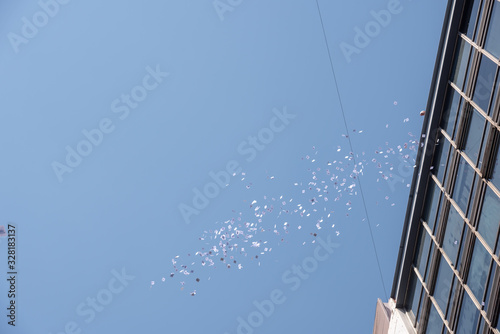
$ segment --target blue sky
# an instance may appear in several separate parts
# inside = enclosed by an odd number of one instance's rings
[[[6,324],[7,286],[2,282],[2,333],[126,333],[149,332],[197,333],[364,333],[372,331],[376,299],[385,298],[358,185],[360,178],[385,285],[390,293],[411,179],[412,142],[419,138],[423,118],[418,115],[426,104],[446,3],[442,1],[319,1],[348,128],[346,133],[315,1],[219,1],[219,14],[211,1],[120,2],[34,1],[0,5],[0,104],[0,142],[4,162],[0,167],[0,225],[16,225],[16,327]],[[215,246],[231,225],[244,233],[226,241],[235,247],[224,256],[220,247],[212,254],[203,254]],[[348,136],[363,174],[353,179]],[[213,196],[195,207],[193,201],[197,189],[203,192],[205,186]],[[7,238],[0,238],[3,275],[7,276]],[[347,44],[358,49],[347,58],[342,50]],[[189,224],[179,208],[190,206]],[[238,172],[226,181],[227,164]],[[214,260],[215,266],[200,265],[205,256]],[[310,273],[293,271],[294,265],[307,267]],[[210,172],[220,175],[221,188],[212,178]],[[357,28],[370,34],[356,38]]]

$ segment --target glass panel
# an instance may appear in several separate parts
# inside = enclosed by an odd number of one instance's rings
[[[482,0],[480,6],[478,13],[478,18],[476,22],[476,27],[474,35],[474,41],[477,45],[478,43],[479,35],[479,31],[484,14],[484,5],[487,0]]]
[[[457,173],[457,176],[452,197],[457,203],[463,212],[466,212],[468,202],[470,193],[472,186],[472,182],[474,174],[474,171],[470,165],[461,157],[460,158],[459,165]]]
[[[428,273],[430,270],[431,264],[433,257],[433,255],[435,248],[434,242],[431,241],[431,245],[429,253],[428,262],[427,260],[427,265],[424,278],[424,283],[425,281],[428,285],[429,281]]]
[[[453,275],[452,281],[451,294],[449,299],[450,303],[447,306],[446,316],[446,320],[450,320],[451,311],[454,307],[456,303],[455,299],[454,301],[455,295],[455,293],[457,289],[456,285],[457,279]]]
[[[471,54],[469,57],[470,60],[468,66],[463,86],[464,87],[463,90],[465,92],[468,85],[469,80],[471,79],[471,74],[470,76],[471,70],[472,66],[473,68],[474,61],[473,63],[474,56],[477,52],[475,48],[472,47],[471,50]],[[469,97],[471,96],[469,95],[468,95]],[[473,77],[472,79],[474,79]]]
[[[414,316],[416,317],[417,315],[418,301],[419,303],[422,286],[416,275],[412,270],[411,274],[410,285],[408,292],[406,303],[406,306],[412,311]]]
[[[477,166],[481,166],[478,163],[478,159],[481,147],[483,134],[485,125],[485,119],[477,110],[473,109],[472,111],[471,120],[465,146],[465,152]]]
[[[416,326],[414,327],[418,328],[420,321],[422,313],[422,309],[424,301],[424,297],[428,296],[427,295],[425,291],[426,290],[422,290],[421,296],[420,298],[417,318],[416,322]]]
[[[483,334],[484,326],[485,326],[485,322],[482,317],[479,317],[479,321],[480,323],[479,327],[478,334]]]
[[[452,138],[453,132],[455,125],[456,116],[459,108],[460,100],[461,96],[453,87],[449,86],[448,89],[446,100],[444,107],[443,114],[441,122],[441,126]]]
[[[467,283],[476,298],[480,303],[483,302],[483,297],[485,288],[486,280],[488,275],[490,264],[492,258],[483,246],[477,239],[474,246],[474,251],[472,256]]]
[[[479,311],[473,303],[466,291],[464,291],[463,300],[461,307],[461,310],[456,331],[454,332],[457,334],[471,334],[476,332],[476,330],[478,319]]]
[[[490,270],[490,274],[487,282],[488,286],[485,298],[484,299],[484,305],[483,305],[486,312],[488,312],[488,305],[491,294],[492,288],[494,284],[494,282],[493,280],[495,275],[495,271],[499,269],[500,267],[493,262],[493,264]]]
[[[430,311],[427,325],[426,334],[442,334],[443,322],[441,318],[433,304],[431,302],[431,307]]]
[[[491,101],[490,106],[488,112],[489,117],[493,116],[493,112],[494,110],[495,104],[498,98],[500,81],[500,77],[497,76],[497,79],[496,84],[494,88],[493,97]]]
[[[460,126],[460,120],[462,116],[464,108],[470,104],[466,103],[462,103],[458,111],[456,124],[454,132],[452,139],[456,142],[459,131],[458,130]]]
[[[491,179],[492,183],[495,185],[498,190],[500,190],[500,166],[499,168],[500,160],[500,144],[498,144],[498,146],[496,156],[494,163],[493,172]]]
[[[495,57],[500,58],[500,5],[499,1],[494,1],[493,8],[488,29],[485,44],[485,49],[495,56]]]
[[[437,207],[441,192],[440,188],[439,188],[431,178],[429,181],[429,187],[423,214],[422,218],[429,226],[434,231],[434,226],[436,219],[436,215]]]
[[[474,201],[475,195],[477,191],[478,183],[478,179],[480,178],[476,173],[474,176],[474,181],[472,187],[472,192],[470,196],[469,205],[467,212],[467,218],[470,219],[471,217],[471,213],[473,210]]]
[[[473,96],[473,100],[483,111],[487,112],[488,110],[489,103],[492,93],[492,89],[495,78],[496,71],[497,65],[484,55],[482,55],[475,88]]]
[[[467,236],[468,231],[468,227],[465,223],[464,225],[464,230],[462,233],[462,238],[459,244],[459,253],[456,268],[457,266],[457,270],[460,270],[462,262],[461,264],[461,262],[462,256],[464,252],[464,247]]]
[[[491,188],[487,187],[484,198],[482,206],[481,213],[478,220],[478,231],[491,249],[494,251],[495,244],[497,237],[500,219],[499,217],[500,213],[500,198],[495,194]]]
[[[425,272],[425,268],[429,251],[429,245],[431,239],[424,227],[420,224],[419,238],[415,255],[414,262],[415,267],[416,267],[423,278]]]
[[[471,45],[466,42],[462,38],[458,37],[458,41],[457,46],[453,68],[452,79],[451,81],[456,84],[459,89],[463,91],[464,77],[465,79],[466,72],[469,56],[471,49]]]
[[[436,218],[436,226],[434,227],[433,234],[436,235],[437,235],[437,232],[440,225],[441,218],[441,214],[443,207],[443,202],[445,201],[445,197],[444,194],[441,198]]]
[[[434,155],[433,166],[433,173],[438,179],[443,186],[444,183],[444,175],[448,153],[449,152],[450,144],[446,138],[440,133],[438,137],[439,141]]]
[[[464,17],[462,22],[461,23],[461,27],[460,31],[465,34],[471,39],[473,39],[473,37],[474,29],[478,11],[480,0],[475,0],[473,1],[468,1],[464,13]]]
[[[443,313],[446,313],[446,307],[448,303],[448,298],[450,294],[450,290],[452,283],[453,276],[453,272],[451,268],[444,258],[441,256],[440,262],[440,266],[438,272],[436,280],[436,284],[434,290],[434,297],[438,305]]]
[[[445,231],[443,243],[443,249],[450,259],[455,267],[457,258],[458,250],[460,246],[460,241],[462,237],[464,222],[462,218],[453,206],[450,206],[450,209]]]
[[[498,238],[496,248],[496,255],[500,257],[500,238]]]

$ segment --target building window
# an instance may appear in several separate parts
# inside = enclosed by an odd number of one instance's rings
[[[496,254],[499,258],[500,256],[500,239],[499,237],[497,242],[496,249]]]
[[[469,275],[467,280],[467,284],[473,293],[476,298],[480,303],[484,302],[483,297],[484,294],[486,281],[487,279],[491,261],[491,256],[484,247],[479,240],[476,240],[471,260],[469,271]]]
[[[425,333],[428,334],[442,334],[443,322],[441,318],[434,305],[431,302],[431,307],[429,315],[428,320],[426,331]]]
[[[450,144],[443,135],[439,132],[436,148],[434,155],[434,160],[432,165],[433,173],[437,178],[441,185],[444,185],[444,180],[446,168],[446,164],[447,162],[450,149]]]
[[[434,179],[430,178],[428,187],[429,187],[425,205],[424,208],[424,212],[422,218],[433,232],[436,220],[436,214],[438,218],[440,213],[437,213],[438,209],[438,205],[441,193],[440,189],[433,180]]]
[[[492,161],[493,167],[492,165],[493,171],[491,181],[499,191],[500,189],[500,166],[499,168],[500,160],[500,145],[497,145],[497,148],[496,155],[491,157],[495,160]]]
[[[431,239],[423,225],[420,226],[419,237],[417,247],[414,258],[414,264],[417,269],[423,278],[425,272],[429,251],[429,247]]]
[[[436,248],[434,242],[431,242],[431,244],[429,254],[428,261],[425,273],[424,280],[425,283],[429,284],[430,280],[430,274],[431,262],[432,264],[435,248]]]
[[[470,54],[471,52],[471,45],[461,38],[459,36],[458,40],[453,68],[452,81],[459,89],[463,91],[465,77]]]
[[[496,0],[493,5],[490,21],[485,43],[485,49],[497,58],[500,58],[500,1]]]
[[[482,162],[480,158],[479,160],[481,150],[482,142],[485,126],[485,118],[476,110],[472,108],[469,129],[467,136],[465,148],[464,152],[468,155],[478,168],[480,168]]]
[[[490,187],[486,187],[486,189],[480,215],[478,221],[478,231],[489,247],[495,252],[495,246],[497,239],[499,227],[500,199],[493,191]]]
[[[478,15],[478,11],[481,0],[472,0],[467,2],[466,9],[465,7],[464,17],[462,21],[460,31],[465,34],[471,39],[475,38],[474,37],[474,32]]]
[[[422,288],[420,281],[414,271],[412,269],[411,276],[408,293],[407,292],[406,306],[411,312],[411,316],[413,320],[415,326],[415,321],[418,315],[418,311],[419,303],[421,298]]]
[[[434,297],[439,307],[445,315],[447,310],[447,305],[452,303],[449,303],[449,298],[453,280],[453,272],[451,268],[444,258],[441,256],[439,268],[434,289]]]
[[[459,159],[459,164],[452,198],[456,201],[463,213],[467,212],[467,207],[472,187],[473,179],[474,175],[474,171],[464,158],[460,156]]]
[[[475,87],[473,95],[473,100],[486,114],[490,110],[489,105],[492,96],[492,92],[498,87],[498,82],[495,88],[493,87],[494,85],[497,69],[498,68],[496,64],[486,56],[482,53]]]
[[[455,208],[450,205],[449,213],[445,229],[444,239],[442,244],[443,249],[450,259],[453,265],[457,268],[457,257],[461,242],[463,230],[464,230],[464,222],[462,218]]]
[[[457,327],[455,333],[458,334],[471,334],[476,333],[476,330],[478,322],[479,315],[479,311],[474,304],[466,291],[463,291],[463,296],[461,308]]]
[[[486,294],[484,298],[484,308],[487,313],[489,309],[489,303],[491,295],[493,284],[494,286],[494,278],[497,271],[497,275],[500,274],[498,271],[500,267],[494,262],[493,262],[491,267],[490,272],[487,283],[487,290]],[[495,320],[492,317],[491,321]]]
[[[461,99],[461,95],[452,87],[448,85],[448,90],[443,112],[441,123],[441,127],[450,135],[450,138],[454,138],[454,132],[457,115],[460,105]]]

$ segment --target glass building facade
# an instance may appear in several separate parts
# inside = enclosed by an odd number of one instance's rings
[[[391,297],[396,301],[396,307],[404,311],[415,333],[499,334],[500,292],[500,39],[500,0],[450,0],[448,6],[422,132],[421,144],[411,190]]]

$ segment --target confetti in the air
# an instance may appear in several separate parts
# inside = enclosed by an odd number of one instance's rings
[[[201,289],[210,278],[206,273],[211,270],[241,270],[251,265],[260,266],[261,260],[272,254],[272,248],[289,245],[290,232],[300,239],[297,245],[315,244],[317,237],[329,229],[338,237],[341,233],[342,223],[351,218],[352,214],[361,211],[358,195],[359,188],[358,179],[366,174],[377,175],[375,181],[389,181],[396,178],[401,182],[401,187],[406,189],[410,186],[402,177],[397,174],[398,164],[403,164],[407,169],[414,165],[419,143],[414,135],[410,131],[407,141],[398,145],[391,145],[387,142],[374,148],[372,152],[364,152],[357,154],[348,147],[335,144],[325,150],[317,145],[312,147],[312,151],[300,158],[309,176],[291,183],[293,190],[283,194],[266,194],[242,200],[246,208],[232,211],[233,215],[225,220],[210,225],[200,234],[198,239],[200,246],[185,256],[175,255],[171,260],[171,266],[161,281],[166,284],[177,280],[176,286],[182,290],[186,287],[192,297],[198,293],[193,288]],[[251,194],[255,192],[254,188],[265,187],[262,183],[269,182],[276,184],[281,178],[268,175],[260,180],[247,173],[241,173],[241,186],[249,190],[244,194]],[[379,192],[383,196],[372,204],[394,207],[397,203],[384,204],[392,197]],[[353,130],[355,136],[362,134],[362,130]],[[404,118],[403,123],[409,122],[410,118]],[[378,227],[385,222],[375,222]],[[151,287],[158,285],[151,281]],[[349,138],[344,133],[342,137]],[[360,223],[366,219],[360,218]]]

